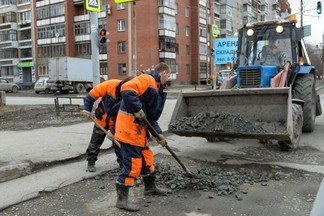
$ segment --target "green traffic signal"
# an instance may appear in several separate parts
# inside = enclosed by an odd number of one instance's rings
[[[317,13],[320,14],[322,13],[322,6],[321,1],[318,1],[317,4]]]

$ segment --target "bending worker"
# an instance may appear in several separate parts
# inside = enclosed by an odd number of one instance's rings
[[[160,63],[155,66],[154,70],[149,73],[144,73],[136,77],[122,86],[121,90],[122,100],[117,117],[115,138],[121,145],[121,150],[123,166],[121,170],[116,184],[117,196],[117,200],[116,207],[130,211],[138,211],[139,207],[128,202],[129,188],[134,186],[134,181],[142,175],[145,188],[144,195],[165,195],[168,191],[157,188],[155,184],[155,178],[154,159],[152,150],[149,148],[148,143],[149,134],[147,126],[143,120],[146,118],[152,125],[159,134],[159,139],[156,141],[164,147],[166,143],[165,138],[161,135],[162,131],[157,122],[162,112],[166,98],[166,93],[163,92],[164,87],[170,75],[170,70],[168,65],[164,63]]]
[[[95,111],[95,121],[104,128],[108,131],[108,135],[112,136],[115,132],[115,123],[121,100],[120,89],[122,84],[123,84],[132,78],[127,78],[123,81],[116,79],[111,79],[99,84],[92,89],[87,95],[85,100],[83,113],[86,115],[91,116],[94,103],[96,100],[101,99]],[[103,143],[105,139],[106,135],[95,123],[93,129],[93,130],[90,142],[88,147],[86,151],[88,164],[87,171],[92,172],[96,171],[95,163],[96,163],[100,148]],[[113,146],[117,157],[117,161],[121,168],[122,166],[120,149],[113,141]]]

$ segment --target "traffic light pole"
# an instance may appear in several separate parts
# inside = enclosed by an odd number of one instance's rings
[[[93,86],[95,86],[99,84],[100,83],[99,60],[99,49],[98,42],[99,44],[98,33],[98,13],[94,12],[90,12],[90,16],[91,34],[91,59],[92,63],[93,79]]]

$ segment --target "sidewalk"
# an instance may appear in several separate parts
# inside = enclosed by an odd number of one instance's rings
[[[93,122],[84,123],[61,127],[51,127],[26,131],[1,131],[0,134],[1,139],[0,152],[0,183],[6,181],[30,174],[35,166],[40,167],[62,161],[73,159],[84,155],[89,142],[93,126]],[[162,114],[159,121],[161,128],[164,132],[167,131],[168,127],[176,101],[177,100],[167,100]],[[101,149],[107,149],[111,146],[111,142],[109,140],[105,140]]]

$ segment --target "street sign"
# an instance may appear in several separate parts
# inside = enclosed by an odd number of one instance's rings
[[[238,44],[238,38],[236,37],[232,37],[230,38],[221,38],[215,39],[215,44],[214,42],[215,48],[215,64],[219,65],[222,64],[226,64],[232,62],[233,62],[236,57],[236,53]]]
[[[303,26],[303,29],[304,37],[310,36],[311,34],[311,25],[305,25],[307,26]]]
[[[220,32],[219,31],[217,24],[212,24],[212,35],[215,39],[216,38],[218,37]]]
[[[32,61],[28,61],[26,62],[18,62],[17,67],[21,68],[28,67],[33,67],[33,65],[34,65]]]
[[[133,2],[136,0],[115,0],[115,3],[117,4],[124,3]]]
[[[99,13],[101,10],[101,0],[85,0],[86,4],[86,10],[88,11],[95,12]]]

